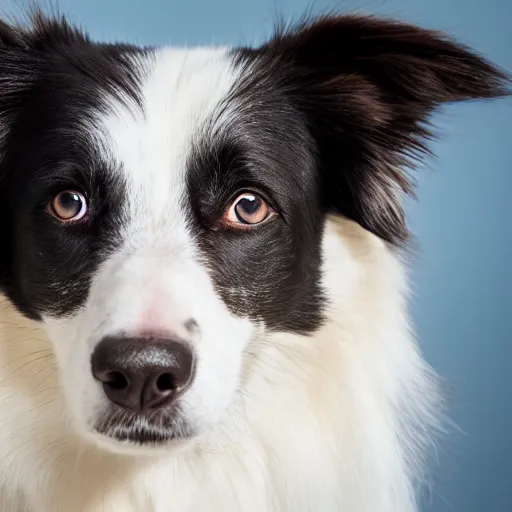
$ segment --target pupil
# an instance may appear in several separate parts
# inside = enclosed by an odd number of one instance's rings
[[[64,190],[55,196],[51,202],[47,206],[52,214],[63,221],[77,220],[83,216],[87,210],[86,198],[79,193],[72,190]]]
[[[67,213],[71,213],[76,214],[80,210],[81,204],[81,200],[79,196],[75,193],[69,192],[64,192],[59,197],[59,208]]]
[[[261,200],[255,196],[243,197],[239,202],[238,206],[242,209],[244,213],[251,215],[255,214],[261,206]]]

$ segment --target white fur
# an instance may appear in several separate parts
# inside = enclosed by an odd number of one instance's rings
[[[231,512],[414,512],[414,481],[423,479],[423,455],[438,424],[436,380],[420,356],[408,323],[406,311],[407,286],[402,263],[382,242],[353,223],[340,218],[330,218],[323,243],[324,262],[323,283],[331,301],[327,324],[312,337],[266,332],[265,327],[232,315],[214,290],[207,271],[200,262],[179,201],[183,193],[186,159],[195,135],[219,105],[236,77],[223,50],[164,51],[144,64],[147,76],[143,86],[145,116],[120,107],[99,121],[90,134],[120,168],[128,185],[127,226],[120,249],[97,269],[85,308],[69,319],[45,318],[43,327],[21,317],[4,298],[0,304],[0,499],[1,512],[203,512],[209,510]],[[182,400],[183,415],[201,437],[152,455],[125,450],[92,432],[92,425],[107,403],[90,372],[90,354],[102,336],[121,331],[135,333],[154,323],[161,331],[176,332],[191,317],[196,319],[202,332],[191,341],[198,357],[197,378]]]
[[[96,421],[109,404],[99,384],[94,381],[90,368],[91,353],[102,337],[122,333],[135,336],[149,330],[172,336],[182,334],[186,320],[195,319],[201,331],[190,341],[197,358],[196,378],[180,404],[187,424],[198,434],[214,425],[231,401],[238,384],[243,352],[253,334],[251,322],[232,316],[214,289],[204,265],[200,261],[187,224],[186,213],[182,200],[184,196],[187,158],[195,138],[227,95],[236,77],[224,50],[210,49],[179,50],[163,49],[149,59],[136,63],[145,77],[142,87],[143,111],[120,103],[114,105],[109,114],[99,119],[90,133],[97,146],[103,149],[103,157],[121,176],[127,187],[125,211],[126,224],[119,236],[123,243],[116,253],[102,264],[95,274],[85,307],[74,317],[61,319],[45,318],[45,327],[54,345],[75,427],[89,436]],[[94,434],[94,439],[103,444],[110,440]]]

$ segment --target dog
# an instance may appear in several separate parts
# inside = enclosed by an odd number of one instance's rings
[[[2,512],[311,512],[417,512],[419,490],[429,480],[429,460],[443,426],[444,406],[438,378],[423,358],[408,318],[407,242],[409,235],[401,201],[415,189],[410,172],[428,151],[430,115],[444,103],[508,95],[507,74],[449,36],[397,21],[363,15],[321,14],[281,28],[261,47],[175,49],[97,43],[64,18],[36,12],[28,23],[0,23],[0,288],[0,503]]]

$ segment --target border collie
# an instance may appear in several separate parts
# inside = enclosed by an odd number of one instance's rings
[[[2,512],[416,512],[418,484],[425,482],[428,457],[442,424],[442,409],[436,376],[423,359],[408,322],[404,251],[408,234],[401,203],[414,186],[408,172],[427,150],[429,116],[441,103],[508,95],[508,77],[479,55],[441,34],[395,21],[356,15],[320,16],[277,31],[267,43],[257,48],[140,48],[123,44],[99,44],[63,19],[37,13],[28,24],[0,23],[0,289],[0,504]]]

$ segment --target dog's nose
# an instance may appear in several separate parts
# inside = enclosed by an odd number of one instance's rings
[[[194,367],[194,359],[192,351],[185,344],[173,340],[149,338],[138,338],[106,337],[97,346],[91,358],[92,373],[95,379],[102,383],[105,394],[114,403],[124,408],[139,411],[164,407],[173,401],[189,387],[193,379]]]

